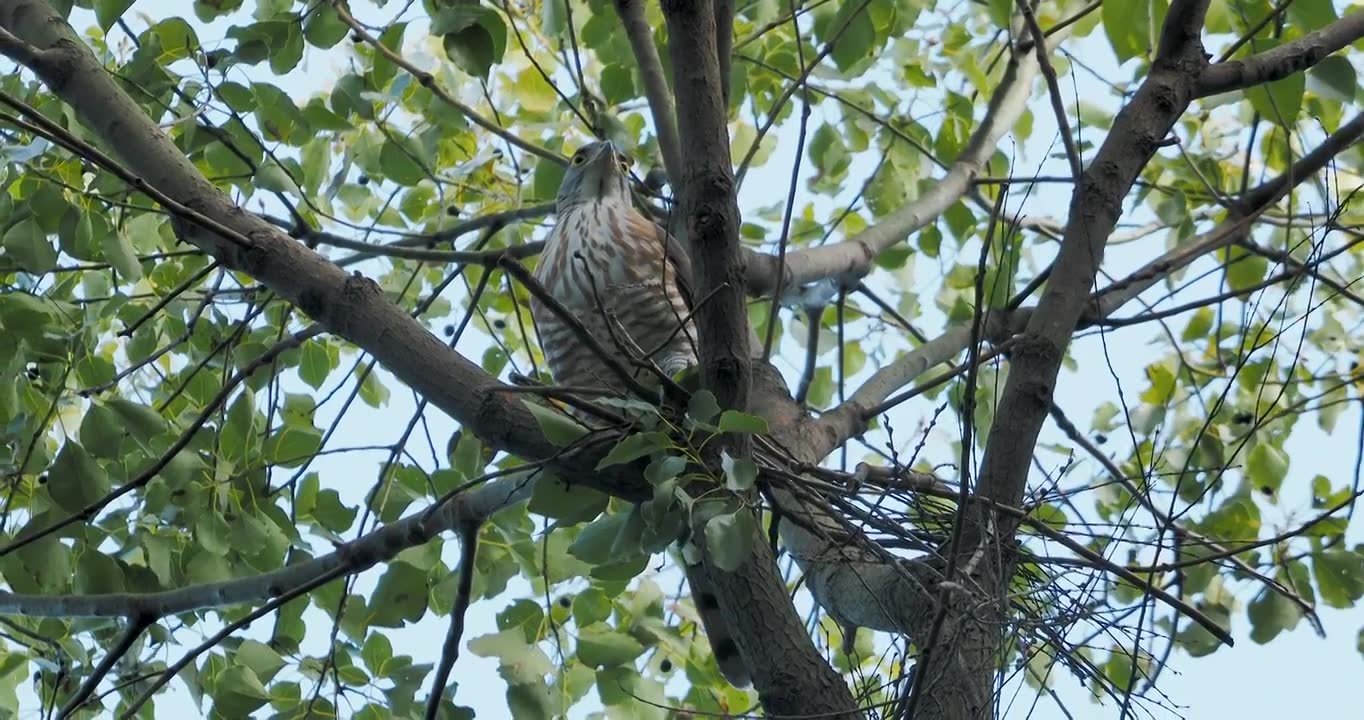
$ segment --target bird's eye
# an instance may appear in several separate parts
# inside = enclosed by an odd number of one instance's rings
[[[571,161],[571,165],[577,166],[581,165],[585,162],[586,158],[584,154],[580,153],[574,155]]]
[[[628,161],[623,159],[618,162],[620,168],[622,172],[628,174],[630,165]]]

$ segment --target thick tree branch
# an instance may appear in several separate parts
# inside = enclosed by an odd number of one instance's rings
[[[721,91],[721,100],[727,111],[731,97],[731,75],[734,34],[734,21],[735,5],[734,0],[713,0],[716,30],[716,51]]]
[[[1160,40],[1161,54],[1154,63],[1150,75],[1131,102],[1120,111],[1109,134],[1072,196],[1067,227],[1047,288],[1013,356],[1012,366],[990,434],[982,468],[980,493],[988,499],[1009,504],[1020,503],[1035,441],[1050,404],[1049,399],[1068,343],[1088,300],[1107,240],[1122,212],[1122,202],[1142,168],[1149,161],[1194,97],[1193,90],[1206,63],[1199,35],[1208,0],[1173,4]]]
[[[1330,163],[1338,154],[1364,137],[1364,114],[1360,114],[1340,127],[1318,146],[1304,155],[1284,173],[1248,191],[1237,199],[1237,217],[1190,241],[1183,244],[1095,294],[1084,322],[1092,324],[1105,318],[1171,273],[1214,251],[1233,244],[1245,237],[1252,222],[1286,195],[1292,188],[1313,177]]]
[[[750,383],[750,344],[738,239],[739,213],[736,200],[725,109],[721,99],[715,41],[715,20],[710,2],[674,0],[662,3],[669,30],[669,49],[674,72],[681,144],[690,149],[683,160],[680,175],[673,179],[678,197],[678,208],[686,229],[698,295],[714,297],[698,312],[703,385],[714,392],[722,408],[745,409]]]
[[[645,0],[613,0],[635,57],[658,139],[668,178],[680,178],[682,163],[675,112],[670,91],[653,38],[653,33],[645,17]]]
[[[1244,59],[1219,63],[1206,68],[1198,82],[1195,96],[1200,97],[1245,89],[1283,78],[1312,67],[1329,55],[1364,37],[1364,9],[1356,9],[1344,17],[1329,25],[1288,43]]]
[[[713,392],[721,408],[748,410],[754,346],[748,323],[744,274],[739,252],[739,221],[716,42],[716,23],[713,0],[664,0],[663,9],[669,33],[669,52],[674,74],[680,142],[689,150],[682,159],[681,176],[673,179],[699,294],[711,298],[697,312],[702,385]],[[775,715],[828,714],[841,717],[855,712],[856,705],[844,681],[818,653],[787,594],[768,545],[756,537],[751,554],[734,573],[715,569],[708,558],[690,571],[713,590],[766,711]],[[748,437],[736,436],[722,441],[733,457],[749,456]]]
[[[928,683],[931,697],[918,708],[919,716],[931,718],[981,718],[990,712],[999,649],[1007,616],[1005,588],[1014,566],[1009,553],[998,550],[1013,537],[1018,521],[987,510],[986,504],[1020,505],[1035,442],[1050,404],[1052,390],[1069,340],[1087,303],[1107,239],[1121,213],[1122,202],[1136,178],[1190,102],[1205,61],[1198,38],[1208,0],[1176,1],[1171,7],[1151,74],[1131,103],[1118,114],[1112,132],[1074,192],[1066,232],[1047,289],[1013,352],[1011,370],[989,435],[976,495],[987,503],[974,503],[962,522],[969,522],[961,558],[948,558],[948,565],[962,574],[941,579],[962,591],[931,611],[911,618],[910,635],[928,644],[921,650],[932,661],[919,668],[915,684]],[[941,584],[928,597],[942,593]]]

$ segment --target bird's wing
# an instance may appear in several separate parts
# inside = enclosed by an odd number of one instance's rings
[[[632,208],[627,217],[630,232],[632,236],[662,243],[668,264],[674,275],[676,284],[688,310],[694,309],[694,302],[692,266],[690,259],[682,243],[660,226],[648,219]]]

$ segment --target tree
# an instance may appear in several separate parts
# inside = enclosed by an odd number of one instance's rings
[[[1327,0],[1169,0],[937,3],[931,1],[502,3],[194,2],[194,19],[113,0],[0,5],[0,50],[18,69],[0,81],[6,160],[0,304],[3,448],[4,706],[152,717],[155,697],[179,685],[220,715],[466,717],[454,668],[464,652],[497,659],[513,716],[545,717],[596,704],[631,718],[679,705],[704,713],[963,718],[1002,714],[1001,688],[1015,682],[1044,699],[1069,675],[1112,708],[1158,710],[1157,679],[1175,651],[1199,657],[1231,644],[1236,622],[1261,644],[1364,596],[1364,549],[1346,541],[1359,483],[1339,457],[1288,457],[1292,438],[1332,429],[1358,394],[1359,174],[1364,117],[1351,115],[1364,13]],[[691,248],[703,360],[694,377],[653,377],[637,392],[585,396],[542,376],[526,303],[539,289],[529,275],[568,151],[594,136],[615,139],[637,159],[640,201]],[[700,561],[754,684],[751,692],[721,681],[686,596],[662,591],[657,557]],[[440,651],[396,654],[397,628],[447,626]],[[481,598],[498,606],[497,625],[465,639],[466,611]],[[589,431],[569,418],[566,406],[635,419]],[[791,181],[740,208],[739,189],[765,173]],[[1048,191],[1070,200],[1058,218],[1025,215]],[[1119,64],[1102,73],[1077,54],[1106,46]],[[316,78],[327,59],[344,61],[326,92]],[[443,448],[432,432],[447,417],[457,429]],[[306,74],[315,95],[285,91]],[[1071,404],[1094,414],[1083,430]]]

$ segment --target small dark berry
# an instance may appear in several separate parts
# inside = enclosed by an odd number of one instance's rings
[[[454,334],[456,328],[452,325],[448,324],[443,327],[443,332],[446,337],[452,337]]]
[[[445,209],[446,214],[451,217],[458,217],[460,214],[460,209],[454,206],[450,206]]]
[[[673,666],[670,660],[666,659],[663,659],[660,664],[660,670],[665,673],[672,671]]]
[[[358,43],[363,41],[362,37],[358,32],[352,34],[351,37],[352,42]]]
[[[570,597],[566,596],[561,596],[558,600],[559,607],[567,608],[571,607],[572,602]]]
[[[362,186],[368,185],[371,179],[366,175],[361,175],[357,180],[358,184]]]
[[[493,323],[494,328],[500,330],[505,329],[507,325],[505,321],[501,319],[495,319]]]
[[[38,479],[39,484],[46,484],[49,478],[47,474],[41,474]]]
[[[1106,443],[1108,439],[1106,435],[1102,433],[1097,433],[1094,438],[1095,443],[1101,445]]]

